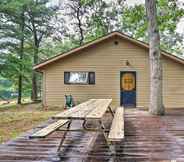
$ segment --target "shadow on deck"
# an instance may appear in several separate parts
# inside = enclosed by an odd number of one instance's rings
[[[51,161],[56,162],[60,161],[65,162],[111,162],[121,162],[125,161],[132,162],[155,161],[172,161],[170,160],[184,161],[184,110],[171,110],[167,112],[166,116],[158,117],[149,115],[146,111],[142,111],[134,109],[125,110],[125,139],[122,143],[117,151],[117,157],[111,156],[109,149],[102,134],[94,132],[69,132],[64,143],[61,148],[60,153],[60,158],[57,154],[57,149],[59,145],[60,139],[62,138],[63,132],[61,131],[57,131],[53,133],[44,139],[28,139],[28,134],[33,133],[45,125],[40,126],[35,129],[28,132],[24,135],[14,140],[0,146],[0,162],[29,162],[33,161],[37,162],[39,161],[46,162]],[[105,118],[108,127],[110,116]],[[74,128],[76,124],[80,124],[75,122],[73,125]],[[49,122],[45,124],[46,126]]]

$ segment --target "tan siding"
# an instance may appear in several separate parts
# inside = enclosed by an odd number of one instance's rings
[[[122,39],[118,39],[119,43],[118,45],[114,45],[115,38],[110,40],[107,40],[97,45],[84,50],[82,52],[74,54],[52,64],[45,68],[45,101],[45,105],[52,106],[63,106],[64,102],[64,94],[72,94],[77,102],[81,102],[90,98],[113,98],[113,105],[119,106],[120,100],[120,71],[132,70],[137,72],[137,106],[143,106],[147,107],[149,100],[149,86],[150,82],[149,77],[149,67],[148,50],[142,48]],[[180,107],[184,106],[184,100],[181,99],[184,94],[184,66],[168,59],[164,58],[164,104],[168,107]],[[95,71],[96,77],[96,85],[64,85],[64,71]],[[131,66],[126,68],[125,64],[126,60],[130,61]]]
[[[184,93],[184,66],[180,65],[182,64],[177,64],[177,63],[169,59],[164,59],[164,73],[163,71],[164,81],[163,80],[164,87],[163,91],[164,99],[164,103],[165,103],[167,107],[184,107],[184,103],[183,99]]]

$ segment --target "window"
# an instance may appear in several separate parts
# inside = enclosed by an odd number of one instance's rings
[[[86,72],[70,72],[69,83],[79,83],[86,84],[88,81],[88,73]]]
[[[64,83],[67,84],[95,84],[95,72],[64,72]]]

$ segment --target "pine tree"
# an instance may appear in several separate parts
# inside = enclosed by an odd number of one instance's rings
[[[18,95],[17,102],[19,104],[21,104],[22,95],[22,91],[23,73],[22,64],[24,55],[24,51],[25,31],[25,8],[26,2],[23,0],[15,1],[10,1],[6,0],[2,2],[0,2],[1,9],[0,10],[1,21],[0,30],[0,36],[1,50],[2,58],[4,55],[4,59],[6,56],[7,60],[4,63],[4,68],[9,69],[13,72],[12,75],[10,71],[9,77],[14,80],[13,76],[16,76],[17,88]],[[2,52],[5,50],[7,52]]]
[[[27,26],[32,34],[33,55],[33,64],[37,64],[39,61],[39,50],[41,43],[45,37],[49,36],[52,32],[53,26],[50,25],[52,17],[56,11],[57,9],[57,8],[50,6],[48,6],[48,4],[49,0],[31,0],[28,4],[26,11],[27,13],[27,18],[26,16],[27,22],[28,20]],[[33,101],[36,101],[38,98],[38,74],[33,69],[32,74],[32,92],[31,97]]]

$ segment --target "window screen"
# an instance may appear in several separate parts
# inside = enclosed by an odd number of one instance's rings
[[[64,83],[67,84],[95,84],[95,72],[64,72]]]

